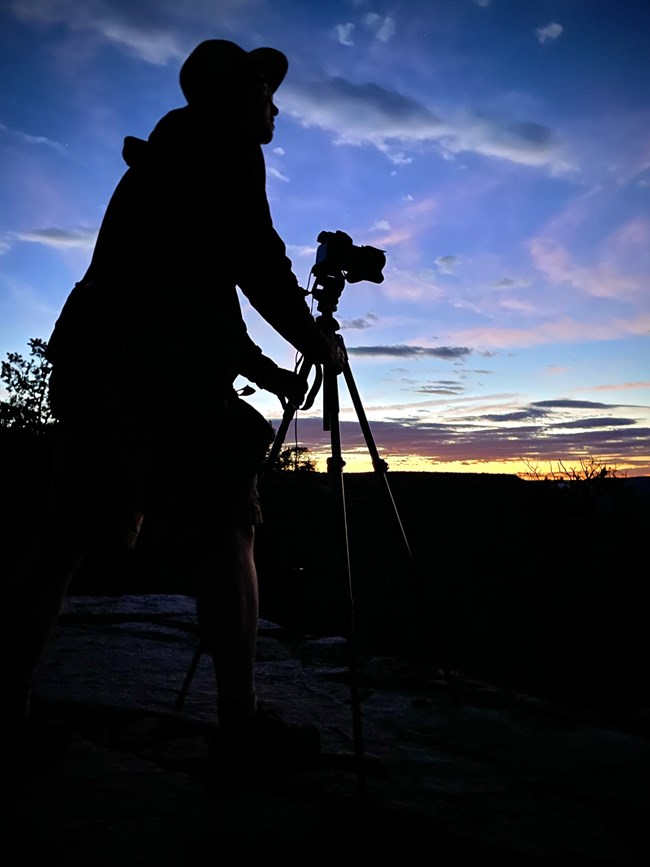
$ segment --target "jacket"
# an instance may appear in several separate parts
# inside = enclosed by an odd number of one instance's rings
[[[262,148],[239,132],[235,119],[221,118],[187,106],[165,114],[147,140],[126,137],[122,155],[128,167],[109,201],[87,272],[68,297],[48,343],[48,358],[55,367],[73,370],[101,370],[131,394],[137,393],[144,399],[181,399],[190,406],[207,399],[221,400],[240,374],[259,384],[270,365],[276,366],[249,337],[240,307],[237,286],[266,321],[298,351],[317,359],[322,350],[322,337],[295,276],[284,244],[274,228],[266,194],[266,174]]]

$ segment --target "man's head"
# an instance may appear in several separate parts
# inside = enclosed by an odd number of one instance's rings
[[[278,112],[273,102],[273,95],[285,77],[288,69],[288,61],[285,55],[276,49],[264,47],[247,52],[232,41],[213,39],[202,42],[192,51],[183,64],[180,71],[180,85],[188,104],[209,110],[228,110],[229,114],[235,113],[243,119],[256,139],[263,144],[271,141],[274,129],[274,118]]]

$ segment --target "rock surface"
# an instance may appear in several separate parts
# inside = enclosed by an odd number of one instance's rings
[[[65,719],[74,732],[69,750],[50,767],[30,770],[12,788],[2,827],[7,865],[45,856],[68,867],[122,866],[191,867],[213,857],[220,865],[253,865],[278,858],[282,864],[322,864],[360,859],[381,864],[407,858],[452,864],[463,858],[496,856],[501,864],[633,865],[650,863],[650,746],[646,713],[610,720],[594,713],[571,711],[452,673],[447,677],[389,658],[351,659],[343,638],[291,636],[267,620],[261,623],[258,662],[258,696],[289,721],[313,723],[320,729],[324,755],[319,767],[290,772],[247,788],[223,789],[206,775],[206,737],[212,726],[216,697],[209,659],[198,653],[193,599],[179,594],[111,597],[70,597],[37,681],[37,692],[51,712]],[[193,658],[199,659],[181,708],[178,701]]]

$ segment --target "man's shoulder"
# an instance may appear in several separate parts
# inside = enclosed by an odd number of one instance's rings
[[[148,142],[151,147],[151,153],[157,156],[185,154],[197,158],[202,164],[206,161],[218,162],[221,155],[228,155],[230,159],[248,161],[255,158],[251,153],[262,150],[258,145],[254,147],[212,113],[201,112],[189,106],[185,106],[170,111],[160,119],[149,136]]]
[[[179,108],[175,108],[168,112],[157,122],[149,136],[149,142],[156,144],[156,143],[167,140],[181,139],[193,134],[197,134],[196,121],[188,106]]]

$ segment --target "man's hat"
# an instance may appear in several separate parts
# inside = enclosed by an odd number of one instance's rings
[[[180,69],[180,85],[188,104],[215,98],[235,88],[253,71],[259,72],[274,93],[285,77],[288,69],[288,59],[281,51],[263,46],[248,52],[229,40],[211,39],[202,42],[191,52]]]

